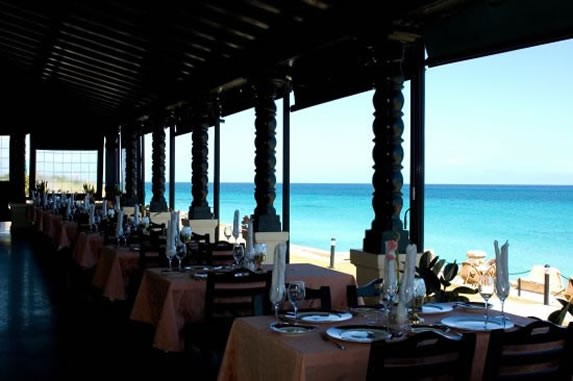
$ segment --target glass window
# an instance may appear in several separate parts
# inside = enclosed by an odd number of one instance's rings
[[[0,136],[0,181],[9,181],[10,171],[9,173],[10,167],[10,151],[9,147],[10,143],[10,136]]]
[[[36,155],[36,181],[47,181],[49,191],[64,192],[83,192],[83,184],[97,185],[97,163],[98,155],[97,150],[81,151],[77,151],[37,150]]]

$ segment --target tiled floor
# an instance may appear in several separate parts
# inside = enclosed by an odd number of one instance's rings
[[[10,234],[9,225],[0,222],[0,380],[56,380],[73,377],[77,379],[115,379],[122,377],[160,376],[172,378],[188,372],[189,379],[206,380],[205,369],[197,365],[189,353],[161,353],[151,348],[151,327],[128,320],[129,305],[105,302],[83,285],[81,274],[74,267],[67,252],[57,252],[38,234],[31,232]]]

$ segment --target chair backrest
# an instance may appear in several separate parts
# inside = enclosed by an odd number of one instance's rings
[[[491,331],[484,370],[484,380],[541,380],[548,381],[571,380],[573,354],[571,346],[573,345],[573,325],[571,324],[567,327],[559,326],[546,320],[536,320],[524,327],[511,331],[506,331],[502,329]]]
[[[331,310],[332,306],[331,291],[329,286],[322,286],[318,288],[313,288],[305,287],[305,301],[309,302],[318,301],[320,305],[318,309],[326,311]],[[308,309],[307,307],[302,309]]]
[[[359,304],[359,297],[379,297],[383,280],[382,278],[377,278],[361,286],[351,285],[347,285],[346,293],[347,299],[347,307],[357,307]]]
[[[232,265],[235,261],[233,255],[233,249],[234,245],[232,243],[225,241],[219,241],[211,244],[207,259],[207,264],[214,266],[223,266]]]
[[[237,269],[227,272],[209,272],[207,279],[205,303],[205,317],[207,320],[220,318],[233,320],[231,319],[241,316],[254,316],[258,315],[269,314],[271,310],[269,298],[269,293],[271,282],[271,272],[256,273],[245,269]]]
[[[464,333],[460,339],[449,338],[432,331],[423,331],[407,337],[399,341],[376,341],[371,344],[367,370],[367,380],[390,380],[394,379],[407,380],[451,380],[460,381],[469,379],[475,346],[475,333]]]

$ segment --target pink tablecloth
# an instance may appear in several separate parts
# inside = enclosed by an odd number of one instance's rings
[[[99,259],[96,265],[92,281],[93,286],[101,290],[103,296],[111,300],[126,300],[126,291],[128,284],[130,274],[137,270],[139,261],[139,251],[133,251],[128,248],[118,248],[107,246],[101,247]]]
[[[146,270],[137,294],[131,314],[131,319],[148,323],[156,327],[153,346],[166,351],[182,351],[184,347],[181,331],[186,321],[195,321],[203,318],[206,286],[204,280],[195,280],[191,278],[189,273],[165,272],[158,268]],[[331,287],[332,305],[336,309],[346,308],[346,285],[355,283],[355,278],[351,275],[310,264],[288,264],[285,276],[287,282],[293,280],[303,280],[308,287],[316,288],[326,285]]]
[[[84,269],[88,269],[94,267],[97,263],[100,254],[100,250],[103,246],[103,237],[97,232],[90,233],[80,232],[77,238],[72,255],[77,264]]]
[[[366,343],[345,342],[345,351],[340,350],[334,343],[322,340],[320,334],[332,326],[364,324],[364,319],[355,316],[350,320],[336,323],[320,324],[318,329],[301,335],[284,335],[271,331],[269,325],[274,317],[265,316],[236,319],[231,330],[223,360],[218,377],[218,381],[239,381],[262,380],[285,381],[328,380],[346,381],[365,380],[366,376],[370,346]],[[486,330],[476,334],[476,347],[472,370],[472,381],[481,380],[489,334]],[[426,315],[427,323],[436,322],[446,315],[443,314]],[[511,316],[516,323],[523,325],[532,320],[526,318]],[[451,314],[461,315],[468,314],[454,310]]]

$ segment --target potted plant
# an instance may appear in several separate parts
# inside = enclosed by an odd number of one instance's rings
[[[447,263],[444,259],[440,259],[439,256],[433,256],[431,252],[427,251],[422,254],[419,264],[416,268],[417,276],[423,278],[426,288],[426,296],[427,300],[431,300],[437,302],[469,301],[469,298],[461,294],[478,294],[478,289],[465,286],[452,287],[452,280],[456,277],[459,268],[457,262]]]

